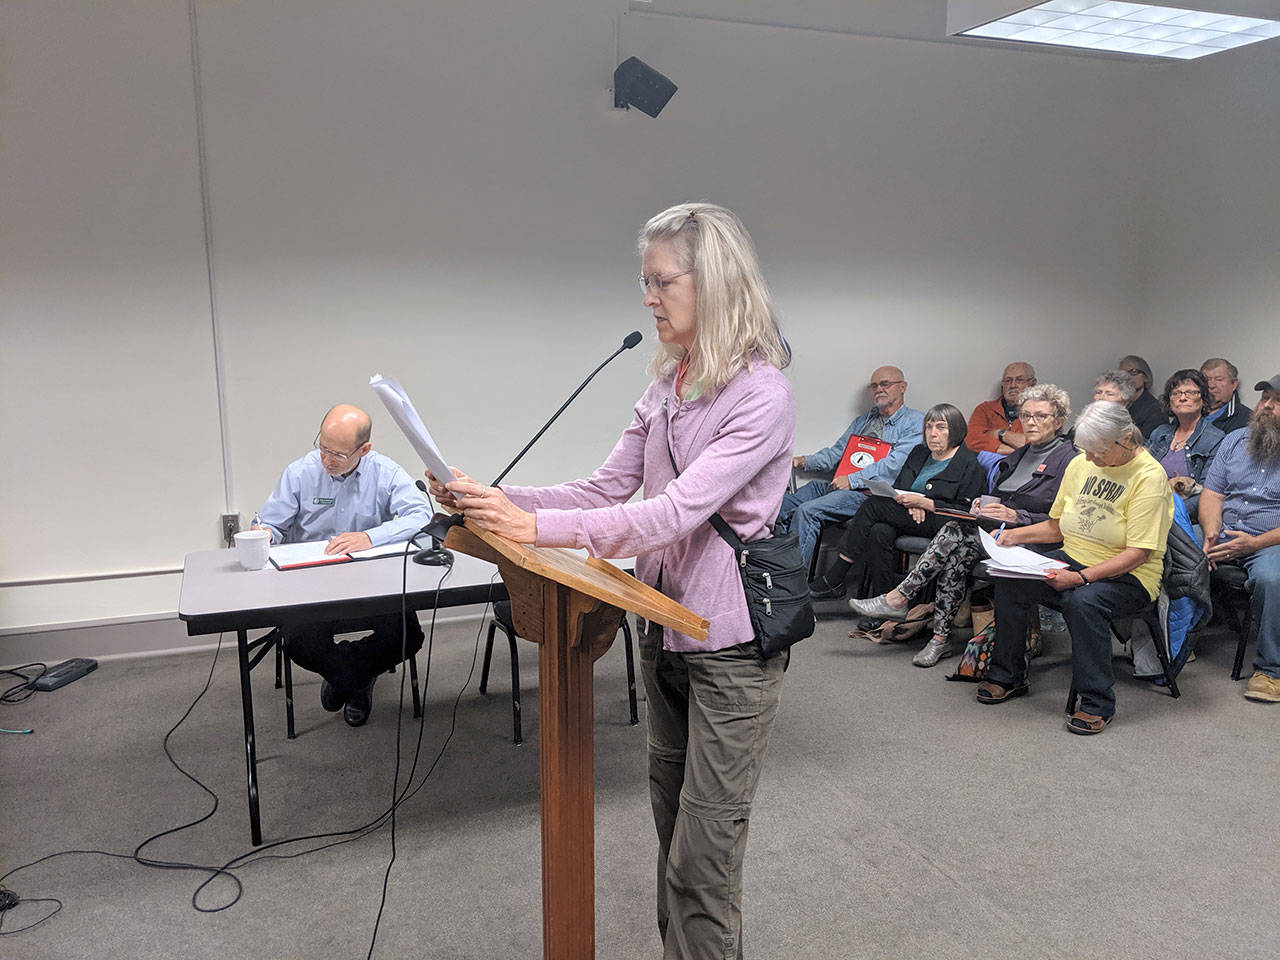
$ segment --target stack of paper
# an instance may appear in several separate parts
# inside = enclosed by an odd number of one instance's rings
[[[985,571],[992,576],[1011,578],[1043,579],[1049,571],[1067,568],[1066,562],[1044,556],[1022,546],[1003,547],[998,545],[990,533],[979,528],[978,532],[981,544],[991,559],[985,564]]]
[[[365,550],[339,554],[328,555],[324,552],[329,540],[281,544],[270,548],[270,561],[278,570],[288,570],[323,565],[373,559],[386,556],[403,556],[406,550],[406,541],[393,542]]]

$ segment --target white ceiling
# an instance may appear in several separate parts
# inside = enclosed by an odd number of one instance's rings
[[[833,32],[957,43],[988,43],[947,36],[947,0],[651,0],[629,0],[628,9],[696,18],[820,30]],[[1150,2],[1280,20],[1280,0],[1144,0]],[[1033,5],[1038,0],[1005,0],[1009,12]],[[1280,57],[1280,42],[1271,41],[1255,46],[1271,48]]]

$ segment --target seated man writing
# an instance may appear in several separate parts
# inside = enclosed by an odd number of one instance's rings
[[[289,465],[258,515],[274,543],[328,540],[325,554],[347,553],[410,539],[431,517],[431,506],[402,467],[371,449],[371,422],[368,414],[356,407],[344,404],[333,407],[324,417],[312,451]],[[332,713],[342,708],[346,724],[359,727],[369,718],[373,685],[378,675],[420,650],[424,636],[415,614],[410,614],[404,628],[399,613],[371,618],[281,628],[287,653],[293,662],[322,676],[321,705]],[[335,634],[370,629],[370,635],[350,642],[335,642]]]
[[[844,521],[852,517],[866,499],[866,494],[856,489],[872,478],[892,482],[902,468],[910,451],[923,440],[923,413],[905,406],[906,380],[898,367],[882,366],[872,373],[869,388],[874,400],[873,408],[855,419],[833,445],[812,454],[793,457],[793,468],[824,472],[836,470],[852,437],[856,435],[881,441],[889,447],[885,455],[854,473],[834,477],[831,482],[816,480],[783,497],[777,523],[797,533],[802,556],[807,563],[817,545],[824,522]]]
[[[1261,601],[1254,672],[1243,695],[1251,700],[1280,703],[1280,374],[1255,385],[1262,393],[1247,430],[1232,431],[1221,443],[1205,478],[1199,506],[1199,519],[1204,535],[1204,550],[1213,564],[1236,563],[1248,570],[1248,586]]]

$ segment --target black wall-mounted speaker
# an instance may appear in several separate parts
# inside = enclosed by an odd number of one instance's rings
[[[630,57],[617,66],[614,73],[614,107],[619,108],[635,107],[651,117],[657,117],[678,88],[671,80],[636,57]]]

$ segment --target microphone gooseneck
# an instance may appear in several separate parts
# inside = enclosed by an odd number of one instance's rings
[[[497,486],[579,394],[599,372],[622,352],[636,346],[644,338],[639,331],[633,331],[624,338],[620,347],[598,366],[587,377],[525,446],[489,486]]]

